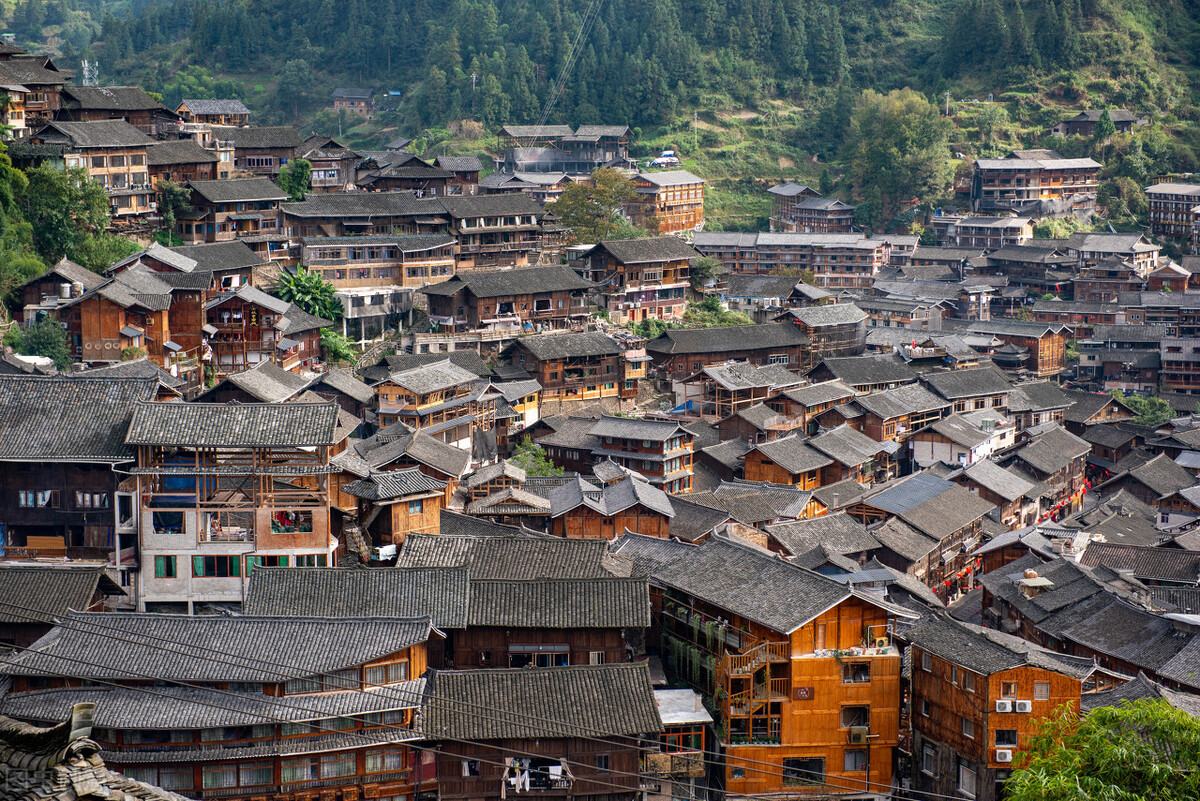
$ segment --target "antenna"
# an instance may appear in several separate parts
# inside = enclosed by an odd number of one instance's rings
[[[98,81],[98,76],[99,66],[98,61],[92,61],[85,58],[81,63],[81,80],[83,86],[95,86]]]

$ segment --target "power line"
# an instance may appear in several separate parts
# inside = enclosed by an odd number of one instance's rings
[[[284,679],[298,678],[310,675],[306,669],[293,666],[291,668],[302,673],[293,675],[272,670],[277,664],[255,658],[235,655],[225,651],[197,646],[197,650],[243,660],[243,664],[233,661],[220,659],[211,661],[242,668],[250,666]],[[756,774],[782,778],[786,778],[782,766],[767,762],[726,754],[726,761],[735,761],[746,766]],[[593,735],[575,734],[578,738],[620,748],[632,748],[643,752],[659,753],[658,749],[627,742],[618,742]],[[71,627],[60,621],[55,624],[67,629],[97,636],[104,637],[144,647],[155,647],[139,641],[104,632]],[[201,690],[222,695],[228,695],[240,700],[245,697],[235,692],[177,680],[168,680],[179,686]],[[424,697],[443,703],[493,712],[493,708],[480,704],[474,704],[456,699],[441,698],[426,692]],[[271,696],[263,696],[263,700],[270,705],[280,706],[290,710],[301,710],[328,717],[327,711],[287,704],[281,702],[270,700]],[[38,622],[48,622],[44,613],[30,608],[0,600],[0,605],[41,614],[40,618],[27,618]],[[34,653],[51,658],[91,665],[92,663],[57,654],[49,654],[35,650]],[[846,792],[863,792],[863,787],[847,787],[823,780],[821,784]],[[97,679],[86,679],[122,689],[131,689],[139,691],[146,689]],[[854,784],[894,789],[892,785],[866,780],[855,780]],[[477,745],[487,745],[478,741],[468,740],[446,736],[437,736],[436,739],[448,740]],[[201,701],[191,701],[198,704],[224,710],[245,713],[241,710]],[[135,636],[177,645],[175,641],[153,635],[139,634]],[[494,715],[479,714],[480,718],[494,722],[511,722],[511,718],[499,718]],[[161,677],[142,674],[135,671],[127,671],[131,676],[161,681]],[[583,731],[582,727],[564,721],[552,720],[554,724]],[[199,658],[196,654],[165,647],[164,650],[193,658]],[[927,797],[953,799],[960,801],[959,797],[932,793],[921,793]],[[57,672],[52,670],[39,668],[48,673],[69,678],[85,678]],[[527,720],[540,723],[546,723],[545,717],[526,716]],[[266,716],[258,715],[264,719],[284,723],[295,722]],[[360,718],[374,713],[357,713],[340,717]],[[721,763],[706,756],[705,763],[720,767]],[[539,754],[509,749],[516,753],[528,756],[543,756]],[[381,728],[391,728],[412,731],[403,727],[386,724]],[[625,771],[610,771],[610,773],[641,776]],[[416,746],[410,746],[422,750],[438,751],[438,749]],[[563,763],[584,766],[583,764],[564,759]],[[742,796],[749,799],[761,799],[761,796],[749,796]],[[326,730],[346,734],[336,729],[322,728]],[[750,766],[761,765],[771,769],[769,770]],[[173,697],[162,693],[150,693],[166,697]],[[77,622],[87,622],[77,618],[72,618]],[[26,647],[21,650],[30,651],[33,647]],[[462,759],[462,755],[452,754],[456,758]],[[268,665],[265,670],[259,665]],[[619,787],[623,790],[628,790],[623,786]],[[357,683],[353,689],[358,689]]]
[[[539,128],[545,124],[561,93],[578,57],[581,45],[588,35],[598,16],[604,0],[593,0],[585,12],[579,31],[569,51],[558,79],[553,87],[538,122]]]

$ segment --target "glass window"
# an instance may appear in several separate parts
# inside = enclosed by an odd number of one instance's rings
[[[192,557],[194,577],[236,577],[240,575],[241,558],[237,555],[203,556],[196,555]]]
[[[961,720],[961,731],[964,736],[973,739],[975,735],[975,726],[974,721],[963,717]]]
[[[870,663],[865,662],[861,663],[844,663],[842,669],[842,683],[869,683],[871,679]]]
[[[783,785],[798,785],[823,782],[825,777],[825,758],[815,757],[817,758],[783,758]]]
[[[861,772],[867,770],[867,751],[864,749],[847,749],[844,753],[844,772]]]
[[[1015,699],[1017,692],[1017,684],[1014,682],[1001,682],[1001,699]]]
[[[1034,700],[1049,700],[1050,696],[1050,682],[1034,682]]]
[[[237,786],[238,771],[236,764],[218,764],[216,765],[203,765],[202,770],[202,789],[232,788]]]
[[[328,754],[320,756],[320,778],[330,778],[350,776],[356,774],[356,760],[354,752]]]
[[[998,747],[1016,747],[1018,734],[1016,729],[1004,729],[995,731],[995,745]]]
[[[404,769],[404,753],[400,748],[382,748],[365,751],[365,773],[378,773],[386,771],[400,770]]]
[[[312,756],[295,759],[283,760],[281,764],[281,782],[286,784],[295,782],[310,781],[320,778],[320,764],[319,757]]]
[[[856,727],[869,726],[869,707],[864,705],[858,705],[854,706],[843,706],[841,710],[841,726],[845,728],[852,727]]]
[[[921,661],[921,669],[927,672],[932,672],[932,662],[931,655],[927,652],[922,652]]]
[[[976,773],[974,769],[964,764],[959,764],[958,790],[971,797],[974,797],[976,790]]]
[[[923,746],[922,755],[922,761],[921,768],[923,772],[930,775],[934,775],[936,767],[936,753],[933,746],[927,744]]]
[[[274,777],[273,762],[269,760],[240,763],[238,767],[239,779],[239,786],[246,787],[269,785],[274,784]]]
[[[176,565],[177,556],[173,555],[166,556],[154,556],[155,578],[177,578]]]

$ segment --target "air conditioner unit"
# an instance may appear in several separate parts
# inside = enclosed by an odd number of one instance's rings
[[[848,737],[848,743],[854,745],[864,745],[868,743],[869,727],[865,726],[854,726],[849,728]]]
[[[999,763],[1007,763],[1012,762],[1013,756],[1012,750],[1008,749],[997,749],[995,753],[995,761]]]
[[[888,648],[890,644],[889,639],[885,637],[875,639],[875,647],[880,649],[884,649]]]
[[[1015,711],[1019,713],[1030,713],[1032,710],[1032,702],[1029,700],[1017,700],[1015,703]]]
[[[996,712],[1005,713],[1013,712],[1013,705],[1012,701],[1006,700],[996,700]]]

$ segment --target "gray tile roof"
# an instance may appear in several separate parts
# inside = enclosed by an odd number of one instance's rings
[[[636,179],[644,179],[658,186],[673,186],[705,183],[705,180],[686,170],[672,170],[656,172],[642,172],[637,175]]]
[[[781,394],[790,399],[807,407],[813,407],[830,402],[848,399],[854,397],[855,391],[845,383],[837,379],[815,383],[800,387],[785,390]]]
[[[410,533],[405,539],[397,559],[397,567],[465,567],[472,580],[499,579],[515,580],[561,578],[565,579],[604,578],[630,575],[631,565],[629,560],[609,555],[605,540],[573,540],[516,534],[514,529],[508,529],[509,535],[485,536]]]
[[[327,387],[351,398],[361,403],[369,403],[374,397],[374,391],[370,386],[358,379],[349,371],[335,369],[325,373],[313,382],[309,387],[319,392],[322,387]]]
[[[809,344],[809,339],[798,327],[790,323],[766,323],[768,324],[686,329],[668,329],[660,336],[646,344],[646,350],[652,353],[669,354],[700,354],[758,350],[805,345]]]
[[[1140,670],[1136,677],[1114,688],[1091,693],[1086,693],[1081,696],[1081,711],[1088,713],[1100,707],[1113,706],[1120,706],[1125,703],[1146,699],[1164,699],[1173,707],[1185,711],[1194,716],[1200,716],[1200,697],[1193,695],[1169,690],[1147,678]]]
[[[309,568],[265,567],[256,568],[249,577],[243,612],[251,616],[375,618],[397,619],[427,617],[440,629],[461,629],[466,627],[469,592],[467,570],[461,567],[439,567],[356,568],[352,567]]]
[[[197,194],[209,203],[224,203],[241,201],[284,200],[289,196],[269,179],[264,177],[255,178],[189,181],[187,185]]]
[[[657,420],[641,418],[609,417],[605,415],[593,425],[589,433],[598,437],[613,437],[634,440],[647,440],[657,442],[664,442],[674,437],[684,429],[677,421]],[[683,432],[690,436],[690,432]]]
[[[1170,582],[1188,584],[1200,583],[1200,552],[1182,550],[1174,548],[1165,548],[1098,542],[1089,543],[1080,557],[1080,564],[1090,567],[1104,566],[1119,571],[1129,571],[1137,578],[1158,583]]]
[[[449,280],[428,286],[421,290],[424,294],[435,296],[450,296],[460,291],[467,291],[478,298],[491,298],[587,289],[595,286],[592,282],[582,278],[574,270],[564,266],[543,266],[506,270],[460,272]]]
[[[772,390],[802,384],[804,380],[781,365],[755,365],[747,361],[705,366],[700,371],[726,389],[768,388]]]
[[[429,619],[354,619],[344,618],[197,616],[133,613],[70,613],[62,626],[54,629],[29,649],[0,662],[0,674],[34,676],[61,673],[80,678],[136,680],[151,676],[159,679],[204,682],[274,682],[319,674],[363,664],[426,641],[430,633]],[[111,646],[115,635],[123,640],[120,649]],[[312,642],[321,642],[321,648],[311,648]]]
[[[1000,467],[994,462],[989,459],[976,462],[965,468],[964,473],[971,481],[1009,501],[1015,500],[1031,492],[1034,488],[1033,484],[1015,473]]]
[[[698,258],[702,255],[679,237],[671,236],[658,236],[637,239],[617,240],[603,240],[584,253],[581,258],[588,258],[599,252],[607,252],[620,263],[633,264],[687,260]]]
[[[859,323],[867,319],[867,314],[850,301],[818,306],[808,306],[790,310],[792,315],[798,319],[806,326],[813,328]]]
[[[445,738],[475,741],[623,736],[658,733],[663,728],[653,696],[647,663],[637,663],[533,669],[496,669],[430,672],[423,712],[425,733],[430,740]]]
[[[922,472],[876,485],[869,491],[863,500],[872,506],[896,514],[911,509],[951,489],[951,482],[927,472]]]
[[[354,444],[352,457],[349,450],[338,455],[335,460],[358,457],[368,468],[382,469],[404,459],[409,459],[433,468],[447,475],[461,478],[469,469],[471,455],[468,451],[453,446],[422,432],[416,431],[402,422],[384,429],[371,437]]]
[[[170,249],[174,252],[196,262],[195,271],[214,272],[259,267],[267,263],[242,240],[179,246]]]
[[[803,437],[795,434],[760,444],[754,449],[788,472],[794,474],[819,469],[833,463],[833,460],[821,452],[809,446]]]
[[[746,618],[782,634],[789,634],[853,594],[848,588],[826,577],[795,566],[765,551],[716,535],[697,546],[683,546],[664,557],[650,556],[649,571],[652,582],[692,595],[729,612]],[[638,557],[647,538],[636,535],[625,535],[614,546],[617,553]],[[789,599],[787,603],[779,603],[782,598]]]
[[[902,519],[892,517],[870,530],[871,535],[875,537],[883,547],[912,562],[917,562],[938,548],[938,541],[907,524]]]
[[[907,364],[891,355],[885,356],[862,356],[825,358],[818,367],[824,366],[840,381],[853,387],[893,383],[911,383],[917,381],[917,374]]]
[[[47,622],[64,616],[72,610],[87,610],[97,592],[115,596],[126,594],[110,580],[101,564],[81,565],[2,562],[0,566],[0,597],[16,601],[21,607],[0,607],[0,622],[12,624],[16,623]]]
[[[598,492],[592,490],[580,479],[551,488],[548,494],[551,505],[551,517],[558,517],[582,505],[591,508],[604,517],[611,517],[638,504],[668,518],[673,517],[674,511],[669,498],[663,491],[655,487],[641,477],[631,475],[618,482],[601,487]]]
[[[725,296],[735,298],[772,298],[781,299],[788,298],[801,280],[794,276],[778,276],[735,273],[729,276]]]
[[[953,485],[951,489],[898,514],[905,522],[927,535],[940,540],[979,520],[994,508],[994,504],[979,497],[961,486]]]
[[[511,344],[503,352],[506,356],[518,348],[524,348],[540,361],[579,357],[608,356],[622,354],[623,348],[614,340],[602,332],[565,332],[561,333],[550,333],[521,337]]]
[[[493,372],[483,361],[476,350],[458,350],[447,353],[405,354],[390,354],[384,357],[384,361],[389,372],[406,371],[414,368],[436,363],[447,359],[459,368],[470,372],[479,377],[489,377]]]
[[[1072,398],[1055,384],[1047,381],[1016,384],[1011,390],[1009,396],[1009,409],[1013,412],[1036,412],[1065,409],[1072,404]]]
[[[1065,467],[1074,459],[1089,454],[1092,445],[1056,425],[1035,438],[1016,452],[1017,458],[1045,475],[1053,475]]]
[[[1012,385],[1003,372],[993,366],[987,366],[974,369],[926,373],[920,377],[927,385],[940,395],[949,400],[1007,393],[1011,391]]]
[[[262,361],[241,372],[229,374],[225,380],[260,401],[266,403],[280,403],[297,395],[309,385],[309,380],[297,374],[287,371],[270,361]]]
[[[1018,637],[956,620],[945,614],[933,614],[926,616],[913,626],[901,632],[901,636],[920,648],[960,666],[987,676],[1013,668],[1027,665],[1053,671],[1079,680],[1090,674],[1094,668],[1093,660],[1054,653]]]
[[[448,389],[471,383],[478,378],[475,374],[459,367],[447,359],[443,361],[392,373],[388,377],[388,381],[420,395]]]
[[[646,577],[610,578],[475,579],[470,581],[469,626],[516,628],[559,629],[596,628],[647,628],[651,625],[649,590]]]
[[[195,115],[216,115],[249,114],[249,110],[240,99],[184,99],[180,102]]]
[[[436,165],[441,168],[452,172],[478,172],[482,170],[483,166],[477,156],[454,156],[438,155],[435,160]]]
[[[808,446],[821,452],[843,465],[849,467],[856,467],[872,461],[885,449],[885,445],[844,424],[811,438],[807,442]]]
[[[130,445],[157,445],[189,447],[295,447],[333,445],[338,408],[335,404],[196,404],[141,402],[135,406],[125,442]]]
[[[62,138],[72,147],[84,149],[133,147],[150,145],[155,141],[123,119],[80,122],[51,122],[33,135],[40,137],[57,139]]]
[[[416,495],[421,495],[444,490],[448,484],[428,476],[421,472],[418,467],[372,473],[369,477],[345,484],[341,490],[350,495],[372,501],[386,501]]]
[[[19,375],[0,375],[0,407],[5,411],[0,426],[0,461],[60,462],[65,461],[122,462],[132,459],[134,453],[125,443],[133,408],[137,403],[152,399],[157,394],[158,380],[151,378],[74,378]]]
[[[843,511],[810,519],[769,525],[765,529],[793,556],[808,552],[821,544],[835,553],[845,555],[877,550],[881,543],[868,532],[863,524]]]
[[[934,394],[920,384],[909,384],[888,390],[875,392],[856,398],[854,403],[884,420],[895,418],[910,414],[948,408],[949,402]]]
[[[1197,481],[1195,475],[1177,464],[1167,454],[1159,454],[1152,459],[1127,471],[1127,475],[1141,483],[1161,497],[1170,495],[1177,491],[1196,485]],[[1115,482],[1124,476],[1118,474],[1109,482]]]
[[[172,375],[145,357],[93,367],[81,372],[70,374],[69,378],[151,378],[157,381],[162,385],[171,388],[179,388],[185,384],[186,380]]]
[[[152,166],[163,166],[181,164],[217,163],[218,158],[214,151],[208,150],[190,139],[160,141],[150,145],[147,149],[147,165]]]
[[[96,707],[93,723],[96,727],[132,730],[181,730],[235,726],[269,725],[280,722],[301,722],[362,715],[391,710],[419,708],[423,697],[424,679],[364,690],[307,694],[299,696],[267,696],[260,693],[233,693],[225,690],[164,686],[155,688],[152,694],[139,687],[115,687],[59,688],[7,695],[0,700],[0,712],[29,720],[46,721],[61,719],[75,703],[94,703]],[[187,761],[172,753],[170,761]]]
[[[675,514],[668,523],[670,536],[686,542],[692,542],[713,532],[715,528],[730,520],[729,514],[723,510],[716,509],[689,501],[685,494],[668,497]]]
[[[236,150],[283,148],[298,148],[304,143],[297,132],[289,126],[215,126],[211,127],[214,138],[232,141]]]

